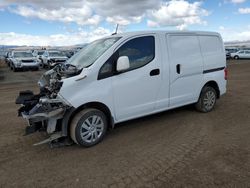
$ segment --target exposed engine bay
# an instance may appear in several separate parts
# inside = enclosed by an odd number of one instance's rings
[[[67,136],[64,134],[62,134],[62,128],[61,124],[66,111],[70,109],[71,105],[64,100],[58,93],[63,84],[63,79],[77,75],[81,73],[81,69],[79,69],[75,66],[70,64],[58,64],[52,69],[44,73],[38,82],[40,89],[40,93],[35,94],[31,91],[21,91],[18,96],[16,100],[16,104],[22,104],[18,111],[18,116],[22,116],[24,118],[28,121],[28,126],[26,127],[25,134],[26,135],[33,133],[37,131],[44,131],[48,133],[50,137],[47,139],[35,145],[37,145],[45,143],[49,143],[58,139]]]

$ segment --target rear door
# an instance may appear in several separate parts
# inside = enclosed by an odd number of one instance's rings
[[[245,58],[245,54],[244,50],[240,50],[242,51],[239,51],[237,55],[240,57],[238,58]]]
[[[247,50],[242,51],[245,53],[242,54],[242,58],[246,59],[247,57],[248,59],[249,55],[247,51]]]
[[[169,55],[170,63],[170,107],[180,106],[189,103],[196,102],[200,92],[203,76],[203,61],[200,48],[199,40],[196,35],[182,34],[168,34],[167,39]]]

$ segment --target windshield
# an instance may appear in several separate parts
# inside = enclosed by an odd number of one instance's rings
[[[49,56],[53,57],[60,56],[66,56],[61,52],[49,52]]]
[[[43,55],[44,51],[40,51],[36,53],[39,55]]]
[[[71,64],[77,67],[81,68],[85,68],[91,66],[100,56],[116,42],[121,38],[119,37],[111,37],[113,38],[108,38],[97,40],[89,44],[78,52],[68,60],[68,64]]]
[[[14,52],[14,55],[13,56],[17,58],[22,57],[33,57],[32,53],[30,52]]]

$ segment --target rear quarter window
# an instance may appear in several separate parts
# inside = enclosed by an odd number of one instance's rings
[[[221,40],[218,36],[199,36],[200,43],[202,52],[204,53],[202,54],[218,53],[222,53],[223,51],[223,46]]]

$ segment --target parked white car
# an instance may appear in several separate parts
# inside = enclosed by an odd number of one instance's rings
[[[32,69],[37,70],[39,69],[40,62],[36,59],[31,52],[27,51],[12,51],[10,55],[9,62],[10,67],[14,72],[18,70],[28,69]]]
[[[6,54],[6,59],[5,60],[8,66],[10,67],[11,60],[11,56],[12,52],[10,51],[9,50]]]
[[[42,61],[42,55],[44,54],[45,50],[34,50],[33,54],[37,59],[40,63],[41,61],[41,65],[42,63],[41,59]]]
[[[43,65],[48,67],[53,66],[59,63],[64,63],[68,58],[65,54],[60,51],[45,51],[41,57],[41,61]]]
[[[238,59],[246,59],[250,58],[250,50],[240,50],[234,53],[229,54],[231,55],[231,58]]]
[[[39,82],[42,94],[35,95],[31,92],[22,92],[17,99],[16,103],[24,105],[19,110],[19,114],[30,122],[26,130],[27,134],[40,130],[46,130],[51,137],[41,143],[50,142],[62,137],[71,139],[77,144],[88,147],[96,144],[102,140],[108,129],[113,127],[117,123],[137,118],[190,104],[195,104],[196,109],[204,113],[209,112],[214,108],[217,99],[226,92],[227,74],[225,52],[223,42],[219,34],[212,32],[184,32],[147,31],[117,34],[92,42],[69,60],[66,65],[59,65],[45,73]]]

